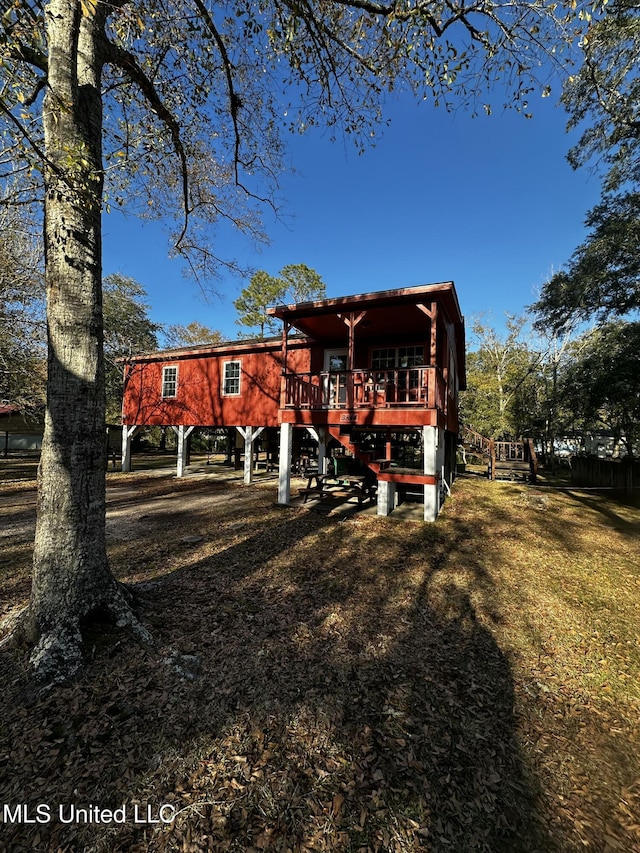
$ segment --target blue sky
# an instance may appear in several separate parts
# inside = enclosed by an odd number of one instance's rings
[[[373,147],[360,156],[348,141],[333,143],[318,130],[289,140],[289,158],[296,171],[281,178],[281,195],[285,201],[282,221],[265,209],[264,222],[271,243],[260,248],[230,229],[219,230],[216,253],[275,275],[285,264],[304,263],[316,270],[324,280],[330,297],[383,289],[454,280],[468,328],[474,316],[484,312],[499,329],[506,313],[519,314],[532,300],[550,273],[566,262],[584,236],[583,216],[601,195],[598,177],[586,169],[574,173],[565,159],[572,138],[565,133],[566,114],[551,98],[531,98],[532,120],[510,111],[472,117],[463,111],[451,113],[405,95],[392,103],[386,113],[391,121]],[[236,339],[239,332],[233,303],[244,283],[230,274],[213,283],[220,297],[205,299],[198,285],[184,278],[179,261],[169,261],[167,236],[161,225],[144,223],[116,212],[104,217],[104,273],[119,272],[134,278],[146,288],[152,320],[164,324],[198,321]]]

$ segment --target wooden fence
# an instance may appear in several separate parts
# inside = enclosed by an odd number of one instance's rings
[[[601,487],[629,490],[640,487],[640,462],[627,459],[603,459],[595,457],[572,456],[571,461],[571,482],[575,485]]]

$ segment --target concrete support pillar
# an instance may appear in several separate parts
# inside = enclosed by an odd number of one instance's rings
[[[425,522],[434,522],[437,518],[440,509],[439,500],[439,484],[424,484],[424,513],[423,518]]]
[[[377,514],[383,516],[387,516],[392,512],[395,507],[396,497],[396,483],[384,480],[378,480],[377,493]]]
[[[124,472],[131,472],[131,442],[133,437],[139,428],[137,425],[130,426],[122,424],[122,441],[121,456],[122,454],[121,469]]]
[[[280,429],[279,466],[278,497],[278,503],[288,505],[290,501],[290,485],[292,453],[292,442],[293,426],[289,423],[282,423]]]
[[[437,427],[424,425],[423,430],[423,446],[424,474],[436,477],[436,483],[424,485],[424,521],[429,522],[435,521],[439,513],[441,505],[441,485],[440,481],[444,465],[445,442],[444,437],[444,430]]]
[[[187,465],[187,439],[194,429],[194,426],[184,426],[172,427],[177,436],[177,468],[176,475],[179,479],[184,476]]]
[[[243,480],[246,485],[251,484],[253,476],[253,426],[248,426],[244,428],[238,428],[244,439],[244,471]]]

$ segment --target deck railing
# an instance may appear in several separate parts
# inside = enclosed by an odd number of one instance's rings
[[[492,443],[492,439],[486,437],[465,425],[462,430],[462,442],[469,450],[476,451],[487,456],[491,454]]]
[[[514,471],[525,465],[529,466],[531,482],[535,482],[537,474],[537,458],[534,443],[530,437],[517,441],[501,441],[488,438],[464,425],[461,435],[464,461],[466,462],[465,449],[478,452],[488,460],[488,474],[491,479],[496,479],[498,469],[507,470],[512,466]]]
[[[517,441],[494,441],[495,451],[495,457],[497,461],[508,462],[521,462],[528,461],[525,454],[525,446],[523,442]]]
[[[440,370],[434,367],[415,367],[380,370],[327,371],[319,373],[306,373],[286,374],[284,378],[284,397],[283,404],[286,408],[303,409],[372,409],[384,407],[400,407],[437,408],[444,411],[446,402],[445,382]]]

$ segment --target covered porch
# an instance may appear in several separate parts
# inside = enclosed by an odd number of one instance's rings
[[[445,412],[446,404],[446,384],[441,370],[436,367],[410,367],[412,368],[376,369],[329,370],[316,373],[286,373],[284,377],[282,408],[288,409],[335,410],[387,408],[393,406],[411,406],[419,408],[437,408]]]
[[[279,503],[290,502],[290,444],[293,427],[307,427],[334,438],[375,478],[377,513],[386,516],[396,507],[399,490],[410,484],[422,491],[424,520],[435,521],[443,500],[447,435],[458,433],[457,394],[464,381],[464,326],[453,284],[449,282],[272,308],[269,312],[283,321],[280,417],[281,425]],[[375,433],[412,431],[420,435],[422,450],[421,471],[388,470],[394,462],[390,451],[377,458],[363,448],[362,437],[366,429]],[[294,332],[302,333],[310,344],[309,366],[294,365],[289,353]],[[320,467],[327,451],[319,449],[319,477],[327,473]]]
[[[453,283],[442,283],[272,308],[269,313],[283,321],[282,346],[282,378],[280,407],[283,419],[290,420],[290,412],[300,412],[300,423],[305,421],[305,412],[375,411],[379,409],[434,410],[457,417],[457,392],[464,373],[464,328]],[[310,363],[301,371],[301,365],[292,363],[289,353],[295,333],[302,333],[310,343]],[[401,416],[399,423],[408,422]],[[418,425],[420,416],[413,421]]]

